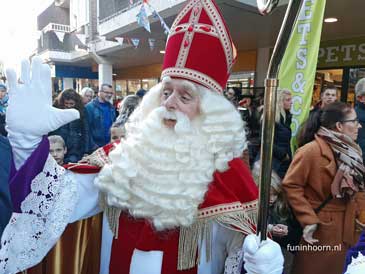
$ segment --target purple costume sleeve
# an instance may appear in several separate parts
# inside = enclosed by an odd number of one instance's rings
[[[11,167],[10,178],[10,193],[13,205],[13,211],[17,213],[21,213],[21,204],[23,201],[31,191],[31,183],[34,178],[42,171],[45,163],[49,154],[49,142],[47,136],[44,136],[41,142],[37,148],[26,161],[21,168],[17,171],[13,162]]]

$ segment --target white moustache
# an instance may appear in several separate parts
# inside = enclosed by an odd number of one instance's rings
[[[186,134],[191,132],[192,130],[191,124],[190,120],[187,115],[179,111],[169,111],[164,107],[160,107],[155,110],[162,122],[163,119],[176,120],[175,131],[177,133]]]
[[[177,120],[178,118],[176,113],[175,112],[167,111],[165,108],[162,114],[162,119],[166,119]]]

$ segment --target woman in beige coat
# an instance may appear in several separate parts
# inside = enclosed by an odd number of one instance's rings
[[[288,247],[289,251],[297,250],[292,269],[292,274],[342,274],[347,249],[357,241],[361,224],[365,222],[361,217],[365,211],[364,180],[365,169],[362,162],[361,150],[355,142],[360,126],[354,109],[349,105],[337,102],[326,107],[321,111],[311,117],[305,126],[300,140],[303,146],[298,149],[283,181],[283,187],[287,194],[288,200],[296,217],[303,228],[303,237],[299,246],[295,247]],[[321,210],[316,212],[320,206]]]

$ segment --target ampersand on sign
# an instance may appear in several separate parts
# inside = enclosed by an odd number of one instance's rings
[[[295,80],[292,84],[292,90],[295,92],[300,93],[304,93],[304,88],[306,81],[305,82],[303,73],[296,73]]]

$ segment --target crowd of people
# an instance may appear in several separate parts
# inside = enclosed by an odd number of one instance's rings
[[[355,87],[356,102],[354,106],[338,101],[336,87],[332,85],[327,85],[321,90],[320,101],[314,105],[310,112],[307,120],[301,127],[298,138],[299,149],[292,156],[291,141],[291,116],[292,98],[290,90],[278,90],[275,123],[275,130],[272,163],[272,175],[270,203],[269,231],[273,234],[273,239],[281,245],[286,261],[284,273],[342,273],[346,254],[350,247],[355,245],[365,227],[364,163],[365,143],[365,78],[359,80]],[[259,153],[250,153],[250,162],[254,178],[258,181],[260,168]],[[297,246],[304,246],[308,244],[318,244],[331,247],[331,250],[319,252],[308,250],[293,249]],[[230,87],[226,92],[226,98],[239,108],[240,92]],[[243,115],[248,126],[252,122]],[[334,251],[335,245],[339,249]]]
[[[123,273],[202,274],[282,274],[321,273],[341,274],[348,270],[357,250],[365,254],[362,233],[365,227],[365,77],[355,85],[356,105],[339,102],[335,86],[327,86],[322,90],[320,102],[314,106],[299,132],[297,151],[291,147],[292,97],[290,90],[280,89],[277,96],[268,228],[270,238],[262,243],[255,237],[258,191],[257,183],[260,170],[260,133],[263,105],[253,106],[253,97],[236,88],[225,88],[235,57],[235,50],[228,31],[214,1],[190,1],[176,19],[166,45],[161,82],[147,91],[141,90],[124,98],[117,109],[112,103],[114,95],[113,86],[103,82],[97,94],[85,86],[79,95],[74,89],[63,90],[50,106],[51,91],[49,67],[36,57],[30,65],[24,61],[19,82],[14,71],[7,71],[8,86],[0,84],[0,101],[1,129],[0,180],[10,184],[0,184],[0,273],[13,274],[24,271],[30,274],[118,274]],[[185,20],[197,23],[207,18],[217,18],[207,30],[199,32],[200,39],[189,40],[194,28],[187,28]],[[220,29],[213,35],[205,34],[212,29]],[[179,38],[180,32],[186,33],[186,41]],[[27,90],[28,98],[21,96],[21,90]],[[29,83],[30,67],[35,71]],[[218,57],[208,59],[208,53]]]
[[[142,89],[138,90],[136,95],[129,95],[115,108],[112,103],[112,99],[114,94],[112,86],[108,84],[102,84],[99,91],[96,95],[93,89],[85,86],[79,94],[73,89],[66,89],[60,92],[55,98],[53,102],[54,107],[60,109],[76,109],[80,114],[80,118],[62,126],[48,134],[50,136],[58,136],[58,140],[61,138],[64,145],[64,156],[61,164],[76,163],[99,148],[111,142],[114,142],[125,136],[125,130],[124,125],[128,118],[139,103],[146,92]],[[0,116],[1,120],[0,129],[2,136],[8,136],[5,127],[6,111],[8,100],[7,88],[5,84],[0,84]]]

